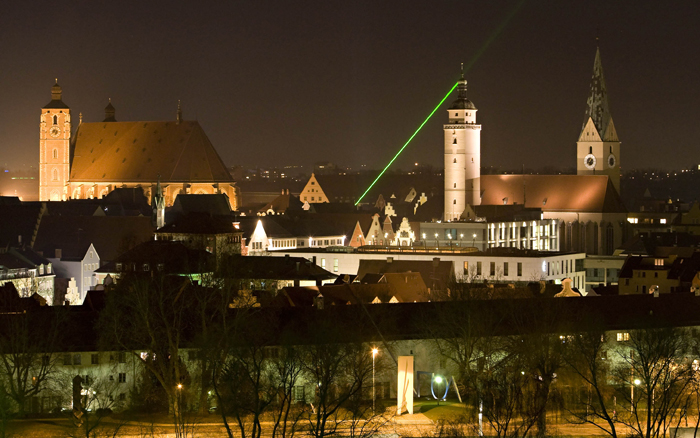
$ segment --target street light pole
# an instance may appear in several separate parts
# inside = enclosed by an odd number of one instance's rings
[[[376,347],[372,349],[372,403],[372,413],[374,416],[375,412],[375,403],[376,399],[375,384],[375,358],[378,352],[378,350]]]

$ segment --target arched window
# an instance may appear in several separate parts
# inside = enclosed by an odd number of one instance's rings
[[[56,125],[58,124],[58,119],[56,115],[54,115],[53,118],[53,124]]]
[[[53,181],[57,181],[58,179],[58,171],[57,169],[53,169],[52,174],[52,179]]]
[[[457,144],[457,140],[455,137],[453,140],[453,144]]]
[[[456,205],[456,199],[454,199],[453,202],[454,205]]]
[[[58,151],[55,147],[55,149],[53,149],[53,158],[56,159],[58,158]]]
[[[589,147],[589,154],[592,154],[592,147]]]
[[[457,184],[455,183],[453,183],[453,188],[457,188]]]
[[[457,159],[455,158],[454,157],[453,163],[456,164],[457,163]]]

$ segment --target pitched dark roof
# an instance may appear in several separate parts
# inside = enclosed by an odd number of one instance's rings
[[[248,279],[293,280],[312,280],[317,281],[335,279],[337,276],[325,270],[308,260],[302,257],[251,256],[227,255],[224,262],[229,266],[231,273],[239,278]]]
[[[371,260],[361,259],[359,265],[357,277],[361,280],[368,274],[403,273],[415,272],[420,274],[425,285],[433,290],[445,290],[447,286],[454,278],[454,267],[452,261],[436,260],[417,261],[413,260],[393,260],[393,257],[390,263],[388,260]]]
[[[230,215],[231,211],[230,200],[226,194],[179,194],[174,201],[172,209],[172,213],[181,213],[185,214],[192,213],[207,213],[211,215]]]
[[[416,192],[416,198],[425,193],[429,198],[435,194],[443,192],[443,179],[441,175],[419,174],[393,174],[389,173],[382,176],[364,197],[361,202],[373,205],[381,195],[386,202],[403,202],[413,188]],[[378,174],[368,172],[358,175],[354,174],[348,175],[314,175],[319,185],[331,202],[355,202],[371,185]]]
[[[70,177],[71,182],[154,182],[160,177],[162,183],[177,182],[233,182],[232,177],[198,122],[192,121],[174,122],[150,121],[152,122],[114,122],[84,123],[80,125],[74,137],[74,151]]]
[[[212,216],[206,213],[190,213],[177,218],[172,222],[162,227],[156,231],[157,234],[166,233],[173,234],[177,233],[192,234],[230,234],[240,232],[233,227],[233,218],[229,216]]]
[[[129,272],[134,271],[140,273],[145,272],[149,275],[157,270],[159,265],[163,265],[163,274],[183,275],[212,272],[215,266],[214,255],[206,251],[191,249],[179,242],[156,240],[151,240],[140,244],[120,255],[113,261],[104,265],[94,272],[105,273]],[[117,269],[116,263],[122,263],[122,270]],[[148,271],[142,269],[147,263]]]
[[[0,246],[17,245],[20,235],[23,243],[31,243],[35,237],[37,229],[45,211],[45,206],[40,203],[27,203],[20,205],[0,205]]]
[[[75,217],[65,216],[43,216],[34,246],[35,250],[42,252],[45,257],[54,257],[56,249],[62,249],[62,257],[69,258],[82,258],[92,242],[102,262],[114,260],[117,256],[138,244],[151,239],[155,230],[152,225],[150,217],[134,216],[79,216]]]

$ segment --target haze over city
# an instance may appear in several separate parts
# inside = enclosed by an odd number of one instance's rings
[[[186,2],[122,2],[107,4],[80,1],[60,4],[15,2],[4,5],[0,20],[2,105],[0,109],[0,148],[7,167],[37,166],[39,109],[50,100],[50,89],[56,77],[63,88],[63,98],[76,119],[79,112],[88,123],[102,120],[107,99],[112,98],[118,120],[173,120],[180,99],[185,120],[197,119],[227,165],[278,166],[326,160],[352,167],[382,168],[458,79],[460,63],[473,64],[465,75],[469,83],[468,95],[478,109],[482,131],[482,165],[510,168],[575,165],[575,142],[581,129],[596,45],[600,46],[613,118],[624,146],[622,170],[649,167],[676,169],[697,165],[698,112],[696,79],[700,64],[692,43],[700,36],[695,22],[697,4],[682,1],[662,8],[654,2],[572,2],[536,1],[508,2],[234,2],[197,8]],[[416,162],[442,167],[442,132],[447,102],[423,129],[395,166],[406,168]]]

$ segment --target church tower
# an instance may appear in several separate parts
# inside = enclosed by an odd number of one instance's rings
[[[587,102],[586,112],[582,130],[577,142],[577,175],[607,175],[618,193],[620,193],[620,142],[610,113],[607,94],[599,48],[596,53],[590,92]]]
[[[51,90],[52,100],[41,110],[40,135],[40,192],[39,197],[40,201],[58,201],[68,199],[67,186],[69,179],[71,126],[70,119],[70,110],[62,101],[62,90],[57,81]]]
[[[459,220],[467,205],[479,205],[481,201],[480,190],[480,137],[481,125],[476,124],[476,107],[467,97],[467,82],[463,75],[458,83],[458,97],[448,110],[448,117],[449,123],[444,125],[445,170],[444,177],[444,221],[451,221]]]

